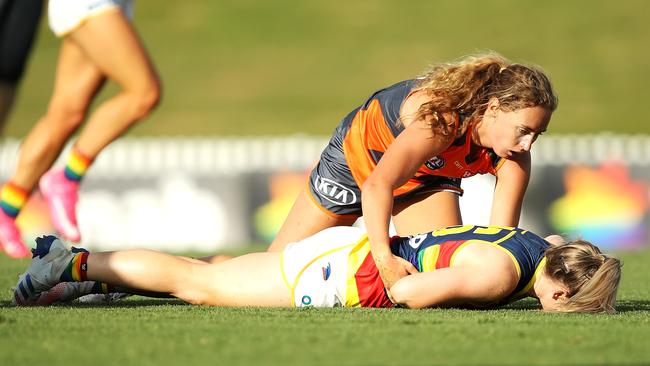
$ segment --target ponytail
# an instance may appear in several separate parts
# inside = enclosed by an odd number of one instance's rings
[[[615,313],[614,307],[621,274],[621,260],[602,254],[598,248],[589,242],[581,240],[577,240],[566,244],[551,247],[545,251],[547,260],[545,270],[548,275],[564,284],[569,291],[568,298],[560,307],[560,311],[570,312]]]

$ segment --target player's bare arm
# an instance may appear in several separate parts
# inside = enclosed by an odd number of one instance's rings
[[[373,172],[362,186],[362,204],[365,222],[371,244],[371,250],[385,284],[388,288],[399,278],[406,275],[409,269],[405,269],[390,252],[388,232],[390,216],[393,203],[393,191],[408,181],[424,162],[447,148],[453,140],[453,136],[435,136],[426,121],[415,121],[410,124],[388,149]]]
[[[492,225],[510,227],[518,226],[524,196],[530,179],[531,163],[530,152],[524,152],[506,160],[497,172],[495,189],[492,207],[490,223]]]

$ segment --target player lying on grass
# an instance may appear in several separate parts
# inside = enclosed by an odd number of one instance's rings
[[[370,245],[364,230],[352,227],[338,227],[327,229],[289,246],[282,252],[269,252],[248,254],[215,264],[149,250],[132,250],[92,253],[78,249],[70,251],[54,236],[46,236],[38,239],[31,264],[14,289],[14,301],[20,305],[45,305],[117,286],[155,295],[171,295],[192,304],[221,306],[316,307],[392,307],[396,305],[411,308],[460,306],[465,307],[491,308],[529,296],[538,298],[544,310],[574,312],[613,312],[620,275],[621,261],[602,254],[596,246],[581,240],[565,243],[559,236],[547,237],[548,241],[526,230],[508,228],[472,226],[468,225],[444,228],[430,233],[408,237],[393,237],[390,250],[410,266],[410,274],[401,278],[390,289],[386,290],[370,253]]]

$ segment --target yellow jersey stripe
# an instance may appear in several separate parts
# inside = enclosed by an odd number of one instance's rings
[[[370,246],[366,235],[364,238],[357,243],[355,248],[351,252],[348,259],[346,294],[345,307],[360,307],[360,300],[355,275],[358,270],[370,252]]]
[[[516,299],[523,296],[524,295],[532,288],[540,272],[544,267],[546,262],[546,257],[543,257],[539,264],[538,264],[534,273],[531,279],[527,285],[521,290],[512,297],[512,298]]]
[[[421,266],[422,264],[421,272],[427,272],[435,270],[440,251],[440,245],[434,245],[425,249],[422,258]]]

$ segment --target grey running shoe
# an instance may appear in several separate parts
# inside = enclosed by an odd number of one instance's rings
[[[26,305],[41,306],[45,306],[58,303],[64,303],[72,301],[85,295],[91,293],[94,285],[94,281],[85,281],[83,282],[60,282],[50,289],[40,293],[40,295]]]
[[[32,260],[30,265],[25,273],[19,277],[19,281],[13,290],[14,296],[14,303],[18,305],[28,305],[35,304],[42,293],[49,290],[59,283],[61,275],[71,261],[75,254],[66,248],[58,238],[48,235],[36,239],[37,246],[32,251]]]
[[[79,297],[78,300],[80,303],[93,304],[104,304],[118,301],[133,295],[127,293],[123,293],[117,292],[118,293],[100,294],[90,294],[83,296]]]
[[[17,305],[44,306],[55,304],[67,303],[76,300],[81,303],[90,304],[105,304],[116,301],[131,295],[124,293],[99,294],[93,293],[96,281],[84,281],[82,282],[60,282],[50,289],[40,293],[40,295],[27,303],[21,303]]]

